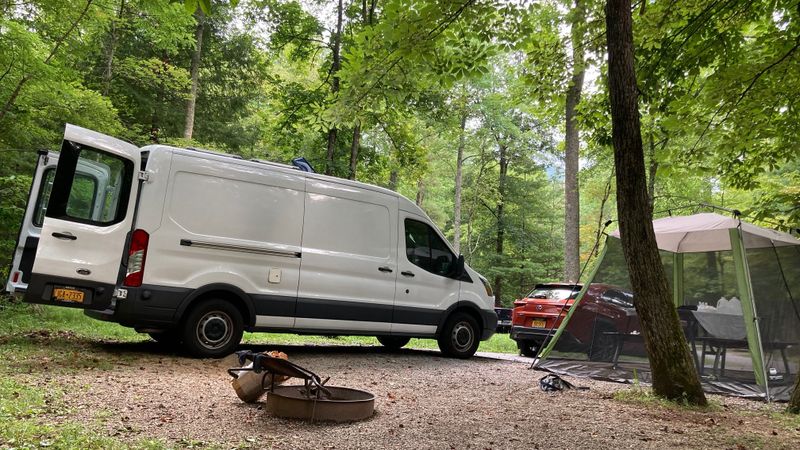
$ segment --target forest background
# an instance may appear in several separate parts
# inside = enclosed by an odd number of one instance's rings
[[[577,279],[579,268],[588,260],[606,221],[616,219],[614,173],[606,73],[603,2],[592,0],[562,1],[422,0],[251,0],[216,2],[204,13],[200,2],[159,0],[0,0],[0,275],[4,280],[27,199],[37,149],[58,150],[65,123],[75,124],[144,145],[156,143],[214,149],[253,158],[284,162],[303,155],[318,171],[388,187],[416,201],[440,227],[469,264],[493,281],[499,304],[508,305],[538,282]],[[741,210],[744,219],[782,230],[800,228],[800,107],[800,1],[704,0],[693,2],[646,0],[634,4],[634,34],[649,191],[655,217],[713,210]]]

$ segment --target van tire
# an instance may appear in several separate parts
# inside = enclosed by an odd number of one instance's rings
[[[193,356],[203,358],[219,358],[229,355],[241,341],[244,326],[241,312],[231,302],[221,299],[214,298],[203,301],[191,310],[182,325],[182,339],[187,351]]]
[[[410,342],[410,337],[396,336],[377,336],[377,340],[385,347],[392,350],[398,350]]]
[[[448,318],[438,338],[438,342],[440,350],[445,356],[463,359],[469,358],[476,352],[480,342],[480,336],[478,324],[475,318],[464,312],[456,312]]]

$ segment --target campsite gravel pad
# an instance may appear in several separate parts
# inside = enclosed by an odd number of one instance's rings
[[[279,347],[295,362],[331,376],[331,383],[370,391],[376,395],[375,415],[366,421],[344,424],[314,423],[270,417],[262,404],[245,405],[235,395],[225,369],[236,365],[233,357],[221,360],[193,360],[172,355],[137,353],[149,344],[104,344],[97,351],[115,363],[113,370],[88,369],[54,379],[44,372],[22,376],[26,383],[56,382],[65,389],[64,400],[70,409],[70,416],[44,417],[47,422],[72,421],[131,443],[144,438],[164,439],[171,446],[183,447],[204,444],[226,448],[322,449],[327,448],[476,448],[481,449],[532,448],[791,448],[800,441],[800,429],[778,426],[768,416],[783,406],[714,396],[724,406],[717,412],[705,413],[647,405],[623,403],[611,398],[614,391],[629,386],[578,379],[568,380],[591,390],[550,394],[540,391],[537,380],[545,373],[528,370],[527,362],[476,358],[468,360],[447,359],[428,351],[405,351],[393,354],[376,347],[353,348]]]

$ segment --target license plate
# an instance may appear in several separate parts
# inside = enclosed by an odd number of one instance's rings
[[[58,301],[72,303],[83,303],[85,298],[85,293],[81,291],[76,289],[62,288],[54,288],[52,298]]]
[[[546,326],[546,321],[543,319],[534,319],[532,322],[532,327],[541,328],[545,328]]]

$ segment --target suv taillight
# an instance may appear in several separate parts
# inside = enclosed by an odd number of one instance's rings
[[[148,233],[140,229],[135,229],[132,234],[128,255],[127,273],[123,285],[130,287],[139,287],[142,283],[149,237]]]

